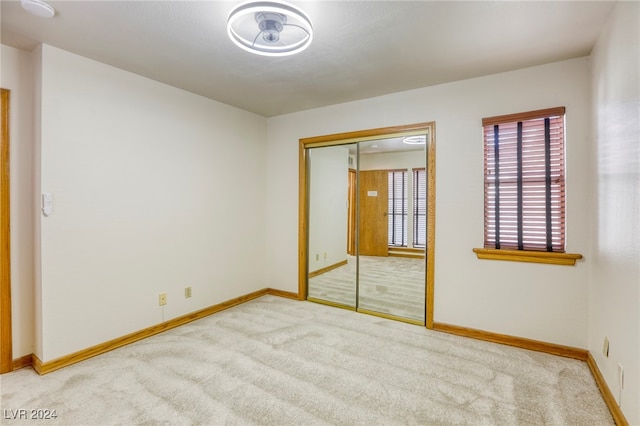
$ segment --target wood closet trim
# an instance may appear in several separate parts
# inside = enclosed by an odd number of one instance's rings
[[[10,92],[6,89],[0,89],[0,160],[1,164],[0,185],[0,288],[0,373],[11,372],[13,367],[12,352],[11,297],[10,230],[10,177],[9,164],[10,160],[9,153],[9,110]]]
[[[375,139],[388,136],[400,136],[404,134],[417,134],[423,132],[429,132],[426,149],[427,153],[427,186],[428,190],[427,203],[427,236],[425,290],[426,303],[425,324],[428,329],[433,328],[434,308],[435,227],[435,175],[436,171],[435,158],[436,127],[434,122],[426,122],[413,124],[372,129],[305,138],[299,139],[299,190],[298,241],[298,298],[306,301],[307,293],[307,247],[306,247],[308,228],[306,211],[307,207],[307,191],[308,183],[306,173],[306,164],[307,160],[306,147],[333,146]]]

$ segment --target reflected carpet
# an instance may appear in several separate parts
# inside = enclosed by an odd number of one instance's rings
[[[358,307],[381,313],[394,315],[424,322],[425,314],[425,260],[412,258],[360,256],[359,275],[359,283],[360,287]],[[356,295],[356,257],[349,256],[348,264],[309,279],[308,288],[309,297],[355,307]]]

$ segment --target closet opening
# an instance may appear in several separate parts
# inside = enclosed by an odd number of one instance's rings
[[[435,200],[435,122],[430,122],[300,139],[299,157],[299,294],[302,299],[421,325],[432,328],[433,324]]]

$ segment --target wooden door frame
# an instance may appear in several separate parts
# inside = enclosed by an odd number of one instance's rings
[[[10,161],[9,154],[9,106],[10,94],[8,89],[0,89],[0,160],[1,164],[0,183],[0,271],[0,360],[0,374],[12,371],[12,335],[11,312],[10,233],[10,174],[9,165]]]
[[[434,321],[434,292],[435,240],[435,175],[436,171],[435,152],[436,133],[435,122],[413,124],[373,129],[299,139],[299,198],[298,261],[298,297],[301,301],[306,299],[308,290],[307,285],[307,272],[308,258],[307,247],[308,225],[307,207],[308,203],[307,156],[306,148],[348,144],[362,141],[393,137],[405,136],[428,133],[426,149],[427,163],[427,222],[426,263],[426,289],[425,293],[426,303],[425,324],[427,328],[432,329]]]
[[[356,177],[356,169],[349,168],[348,173],[349,178],[348,179],[349,183],[348,192],[348,201],[349,205],[348,210],[348,223],[347,227],[348,231],[347,240],[347,254],[351,255],[355,255],[355,249],[356,245],[355,241],[356,205],[356,192],[355,194],[356,187],[355,183],[357,178]]]

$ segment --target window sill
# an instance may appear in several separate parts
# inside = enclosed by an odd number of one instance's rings
[[[510,250],[478,248],[472,249],[476,254],[478,259],[497,260],[525,262],[549,264],[574,266],[577,260],[584,257],[580,254],[546,252],[515,250]]]

